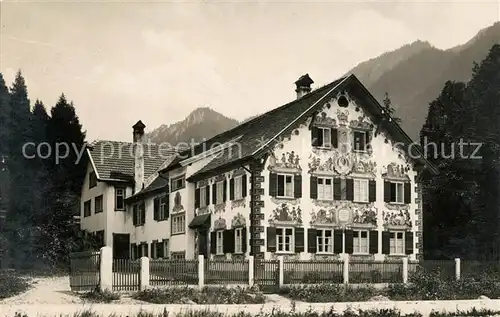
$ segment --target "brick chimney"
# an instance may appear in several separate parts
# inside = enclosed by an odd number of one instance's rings
[[[134,181],[135,185],[134,189],[134,193],[136,193],[143,189],[144,183],[144,133],[145,125],[139,120],[133,127],[134,164]]]
[[[308,74],[305,74],[300,77],[295,83],[296,87],[297,99],[299,99],[305,95],[311,92],[311,86],[314,82],[310,77]]]

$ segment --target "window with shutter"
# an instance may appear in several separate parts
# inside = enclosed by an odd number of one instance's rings
[[[365,152],[366,150],[367,132],[363,131],[356,131],[353,133],[354,137],[354,151],[357,152]]]
[[[160,199],[157,197],[156,199],[155,197],[153,203],[154,201],[153,216],[154,220],[158,221],[160,217],[159,215],[160,211]]]
[[[122,188],[115,187],[115,209],[116,211],[120,211],[125,210],[125,206],[124,202],[125,196],[125,190],[126,189]]]
[[[215,204],[220,204],[224,202],[224,181],[221,181],[216,183],[216,191],[215,200]]]
[[[207,186],[203,186],[199,188],[199,196],[200,194],[199,203],[199,207],[202,208],[206,207],[207,205]]]
[[[356,230],[354,231],[353,232],[353,253],[358,254],[368,254],[369,252],[369,236],[368,231],[364,230]]]
[[[390,254],[399,255],[401,255],[405,253],[404,237],[405,232],[401,231],[391,231],[390,234]]]
[[[234,178],[234,199],[237,200],[242,199],[243,197],[243,176],[238,176]]]
[[[224,232],[223,230],[218,230],[220,231],[216,231],[216,254],[219,255],[223,255],[224,253]]]
[[[235,249],[235,253],[243,253],[243,241],[244,243],[243,236],[243,228],[236,228],[234,231],[234,235],[235,243],[234,241]]]
[[[328,178],[318,177],[317,180],[317,196],[319,200],[333,200],[333,178]]]
[[[333,253],[334,251],[334,231],[331,229],[320,229],[316,230],[316,234],[317,232],[316,239],[317,253]]]
[[[276,229],[276,246],[277,252],[286,252],[293,253],[294,251],[294,229],[293,227],[289,228],[285,227],[279,227],[277,228]]]
[[[293,175],[279,174],[277,176],[277,197],[290,198],[294,198],[294,183],[293,179],[294,177]]]
[[[369,191],[368,180],[366,179],[354,179],[353,181],[354,201],[357,202],[369,202]]]
[[[168,197],[167,195],[163,195],[159,200],[159,218],[158,220],[162,221],[168,219],[169,212],[168,211],[168,205],[167,203]]]
[[[390,198],[389,202],[396,203],[404,203],[404,183],[400,182],[390,182]]]
[[[171,217],[171,230],[172,234],[180,234],[185,233],[185,213],[181,213],[183,214],[176,214]]]

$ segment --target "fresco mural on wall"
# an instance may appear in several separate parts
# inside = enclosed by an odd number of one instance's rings
[[[177,191],[174,198],[174,205],[172,211],[173,213],[180,212],[184,211],[184,208],[181,202],[182,199],[181,195],[179,191]]]
[[[269,225],[273,225],[280,222],[291,222],[297,224],[302,224],[302,211],[300,207],[291,206],[291,208],[288,204],[284,203],[274,209],[269,217]]]
[[[242,227],[246,227],[246,220],[242,214],[240,213],[236,213],[238,214],[234,216],[231,223],[231,227],[234,228]]]

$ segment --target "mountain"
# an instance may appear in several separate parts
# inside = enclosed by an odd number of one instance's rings
[[[500,21],[480,31],[472,39],[461,45],[445,50],[438,49],[426,41],[419,40],[361,63],[350,70],[347,74],[354,73],[381,103],[387,91],[395,109],[395,116],[402,118],[402,127],[414,140],[418,140],[421,128],[426,118],[430,101],[434,100],[438,96],[446,81],[450,80],[466,82],[471,78],[473,62],[479,62],[484,59],[493,45],[500,42]],[[207,107],[203,107],[195,110],[182,121],[173,124],[161,126],[148,135],[151,141],[159,143],[164,142],[175,144],[181,142],[202,141],[234,127],[257,116],[253,116],[240,122],[225,116]]]
[[[216,135],[234,127],[238,125],[238,121],[227,117],[207,107],[200,107],[191,112],[184,120],[168,125],[163,125],[147,134],[146,137],[155,143],[169,142],[169,144],[176,145],[180,142],[184,142],[191,143],[191,141],[198,142]]]
[[[473,64],[484,59],[493,45],[500,42],[500,21],[478,32],[476,36],[466,43],[447,50],[441,50],[431,46],[426,42],[418,41],[394,51],[383,54],[376,58],[360,64],[347,73],[353,73],[361,80],[379,101],[383,100],[385,92],[388,92],[395,110],[396,115],[402,119],[402,127],[414,140],[418,140],[420,131],[427,115],[429,103],[438,96],[446,81],[450,80],[467,82],[471,77]]]

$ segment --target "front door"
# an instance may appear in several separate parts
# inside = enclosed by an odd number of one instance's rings
[[[129,259],[130,257],[130,234],[119,234],[113,233],[113,258],[116,259]]]

